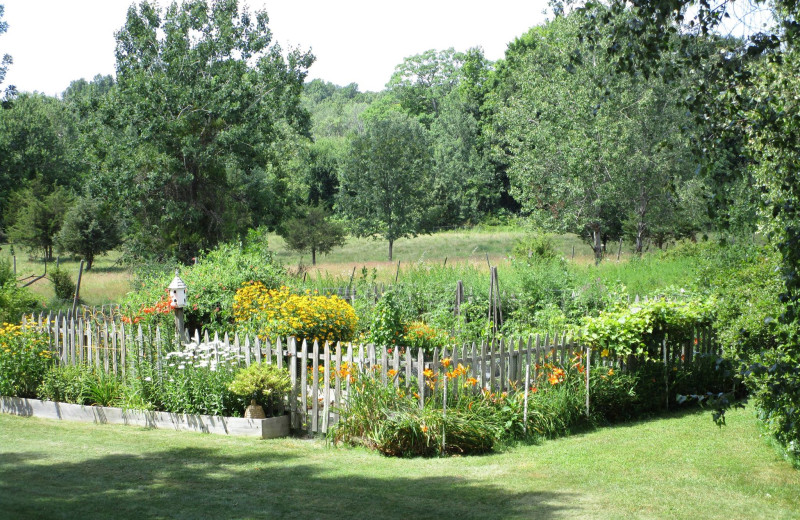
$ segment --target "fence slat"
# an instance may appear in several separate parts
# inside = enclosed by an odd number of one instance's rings
[[[311,400],[312,412],[310,433],[319,433],[319,377],[319,345],[317,340],[314,340],[313,347],[312,370],[312,377]]]
[[[297,430],[301,428],[298,406],[298,394],[299,386],[297,370],[298,368],[298,361],[297,356],[296,341],[290,340],[288,345],[289,357],[289,366],[291,385],[289,400],[290,417],[290,421],[293,429]],[[267,359],[270,359],[268,355]]]
[[[302,421],[302,427],[310,428],[310,424],[308,420],[308,404],[307,371],[308,349],[306,340],[303,340],[301,344],[301,353],[299,366],[301,383],[301,399]]]

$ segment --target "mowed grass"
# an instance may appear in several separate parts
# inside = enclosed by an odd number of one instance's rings
[[[88,425],[0,415],[0,516],[8,518],[320,518],[444,519],[495,518],[594,518],[777,519],[800,518],[800,473],[784,461],[761,439],[751,411],[736,410],[728,418],[728,426],[718,430],[707,413],[683,412],[652,420],[598,430],[537,445],[517,446],[498,454],[442,459],[390,459],[362,449],[329,448],[320,440],[284,439],[267,441],[104,425]]]

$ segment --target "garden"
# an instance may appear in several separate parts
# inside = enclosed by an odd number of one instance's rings
[[[774,260],[759,246],[685,242],[668,251],[601,268],[570,262],[554,248],[552,236],[536,234],[519,241],[498,277],[470,264],[419,264],[388,286],[378,282],[375,271],[365,269],[349,278],[327,279],[292,275],[275,260],[263,240],[220,246],[178,273],[189,288],[184,314],[187,331],[179,338],[167,289],[171,273],[164,267],[146,266],[138,271],[133,290],[113,312],[75,317],[56,314],[29,316],[24,324],[6,324],[0,333],[0,395],[91,406],[229,417],[288,416],[295,433],[322,434],[335,445],[362,445],[391,456],[432,456],[487,453],[518,442],[537,442],[616,423],[640,419],[699,404],[714,411],[714,419],[723,424],[726,407],[747,396],[748,385],[738,368],[778,338],[777,305],[751,305],[775,288]],[[793,425],[758,400],[756,408],[790,460],[797,457]],[[743,376],[757,382],[758,373]],[[669,279],[669,286],[653,283]],[[634,294],[626,282],[639,288]]]

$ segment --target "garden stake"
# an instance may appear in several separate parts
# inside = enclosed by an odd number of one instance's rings
[[[445,376],[443,379],[443,420],[442,443],[441,451],[442,457],[445,453],[446,445],[446,412],[447,388],[447,380],[446,373],[442,372]]]

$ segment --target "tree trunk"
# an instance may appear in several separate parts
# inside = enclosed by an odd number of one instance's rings
[[[315,266],[316,264],[316,248],[314,247],[311,248],[312,258],[312,266]]]
[[[391,239],[389,239],[389,249],[388,260],[391,261],[392,261],[393,257],[393,240]]]
[[[89,271],[91,268],[93,264],[93,255],[87,255],[86,259],[86,266],[85,271]]]
[[[640,221],[637,225],[637,231],[635,245],[635,253],[639,256],[641,256],[643,252],[644,241],[644,237],[646,229],[646,224],[640,220]]]
[[[595,260],[596,265],[599,265],[603,257],[603,244],[602,239],[601,228],[599,224],[593,224],[591,227],[592,243],[592,247],[594,252]]]

